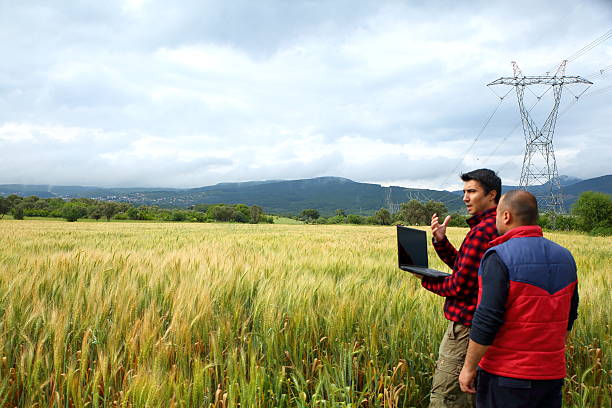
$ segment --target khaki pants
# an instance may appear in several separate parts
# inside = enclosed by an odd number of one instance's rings
[[[429,408],[450,407],[475,407],[475,402],[474,397],[470,394],[462,392],[459,385],[458,378],[464,362],[467,350],[469,339],[470,327],[451,321],[445,333],[439,348],[439,356],[433,378],[432,388]]]

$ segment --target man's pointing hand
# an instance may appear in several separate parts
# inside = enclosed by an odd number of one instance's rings
[[[446,229],[449,222],[452,216],[447,216],[442,224],[439,223],[439,219],[437,214],[433,214],[431,224],[432,233],[436,242],[442,241],[446,235]]]

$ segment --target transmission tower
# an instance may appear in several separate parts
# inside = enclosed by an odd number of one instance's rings
[[[385,202],[386,203],[390,213],[393,214],[399,212],[400,207],[400,203],[394,203],[392,200],[392,186],[388,186],[390,187],[387,187],[387,192]]]
[[[526,189],[530,186],[544,185],[545,191],[536,195],[540,209],[557,213],[565,212],[563,197],[553,147],[553,138],[563,86],[570,84],[593,84],[580,76],[565,76],[566,59],[560,65],[554,75],[536,76],[524,76],[516,62],[512,62],[514,77],[501,77],[487,85],[509,85],[515,87],[521,116],[526,145],[520,180],[520,189]],[[548,90],[539,96],[534,93],[539,101],[552,87],[553,95],[553,107],[542,126],[538,127],[532,118],[524,103],[524,93],[526,88],[535,85],[549,85]]]

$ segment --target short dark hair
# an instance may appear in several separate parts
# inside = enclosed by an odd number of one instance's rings
[[[487,169],[479,169],[460,174],[462,181],[466,182],[471,180],[475,180],[479,182],[485,190],[485,194],[489,194],[489,192],[494,190],[496,191],[495,202],[498,203],[501,196],[502,184],[501,180],[493,170]]]
[[[510,190],[502,196],[504,200],[503,205],[504,209],[508,209],[521,225],[534,225],[537,223],[538,215],[538,207],[537,200],[533,194],[524,190]]]

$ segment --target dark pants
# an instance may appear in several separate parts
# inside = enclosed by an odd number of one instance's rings
[[[477,387],[476,404],[477,408],[560,408],[562,404],[562,391],[563,379],[553,380],[527,380],[498,376],[479,369],[477,376]]]

